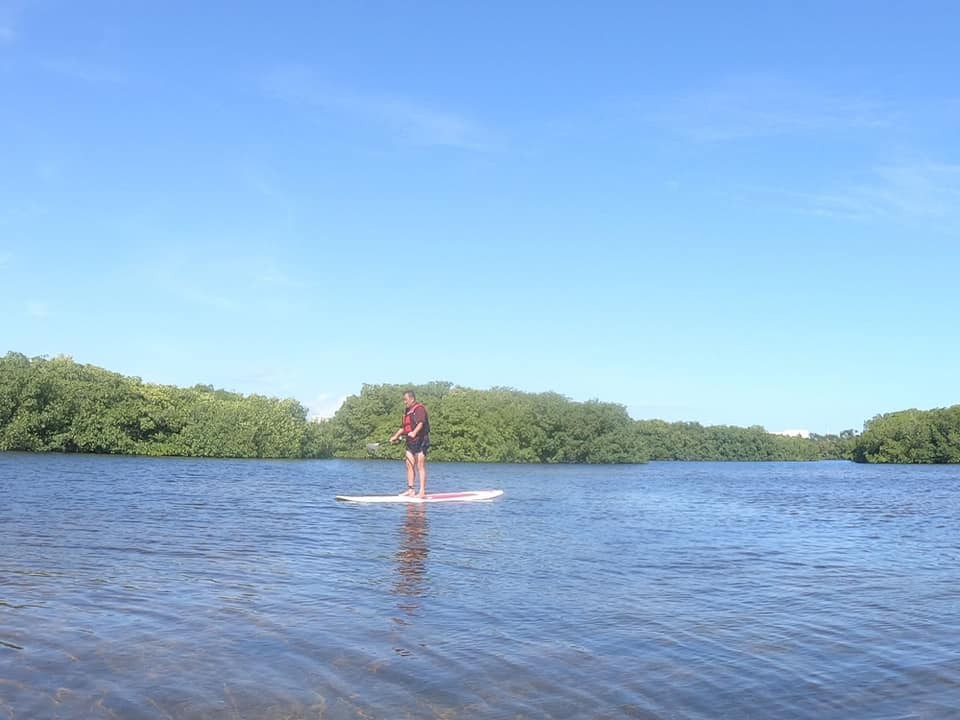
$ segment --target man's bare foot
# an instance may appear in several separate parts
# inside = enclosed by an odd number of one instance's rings
[[[425,489],[423,488],[421,488],[417,496],[422,499],[425,498]]]
[[[414,492],[413,488],[408,488],[407,490],[399,494],[402,496],[405,496],[410,497],[414,496]]]

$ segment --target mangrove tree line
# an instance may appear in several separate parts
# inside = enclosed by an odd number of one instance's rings
[[[255,395],[245,396],[201,385],[188,388],[143,383],[139,378],[123,376],[91,365],[78,364],[68,357],[30,359],[21,354],[9,353],[0,360],[0,450],[47,451],[201,457],[322,457],[332,454],[321,424],[306,422],[307,410],[295,400],[281,400]]]
[[[238,394],[204,385],[185,388],[147,383],[91,365],[78,364],[68,357],[32,358],[12,352],[0,358],[0,450],[48,451],[216,457],[366,457],[368,443],[380,443],[378,457],[401,457],[402,448],[384,443],[401,422],[403,385],[364,385],[360,393],[348,398],[330,421],[308,421],[306,410],[297,400]],[[623,405],[596,401],[576,402],[556,393],[527,393],[507,388],[469,389],[444,381],[412,386],[431,413],[431,457],[436,460],[544,463],[626,463],[650,460],[790,460],[851,459],[861,462],[960,463],[960,405],[931,411],[910,410],[880,415],[867,422],[861,435],[849,430],[839,435],[815,435],[807,439],[768,434],[762,427],[704,426],[697,423],[631,419]]]
[[[913,409],[879,415],[866,422],[863,434],[857,439],[852,458],[859,462],[882,463],[960,463],[960,404],[949,407],[924,411]]]

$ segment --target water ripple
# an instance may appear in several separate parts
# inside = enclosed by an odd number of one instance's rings
[[[866,467],[840,463],[796,464],[654,463],[646,466],[592,467],[433,465],[433,482],[438,489],[501,487],[507,492],[500,502],[456,506],[360,507],[334,503],[339,492],[393,493],[402,481],[402,468],[383,462],[226,461],[0,454],[0,501],[7,509],[0,530],[0,718],[230,718],[721,718],[951,718],[960,704],[960,608],[957,598],[960,474],[954,467]]]

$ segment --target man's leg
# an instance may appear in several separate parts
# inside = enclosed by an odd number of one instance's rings
[[[426,471],[426,454],[422,452],[416,455],[417,466],[419,477],[419,497],[424,497],[426,493],[427,472]]]
[[[415,465],[416,461],[414,455],[408,450],[405,454],[406,471],[407,479],[407,489],[401,495],[413,496],[414,492],[414,483]]]

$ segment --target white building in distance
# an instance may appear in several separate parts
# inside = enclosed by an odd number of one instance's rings
[[[810,430],[802,429],[790,429],[769,433],[771,434],[790,437],[799,437],[805,439],[809,439],[811,434]]]

